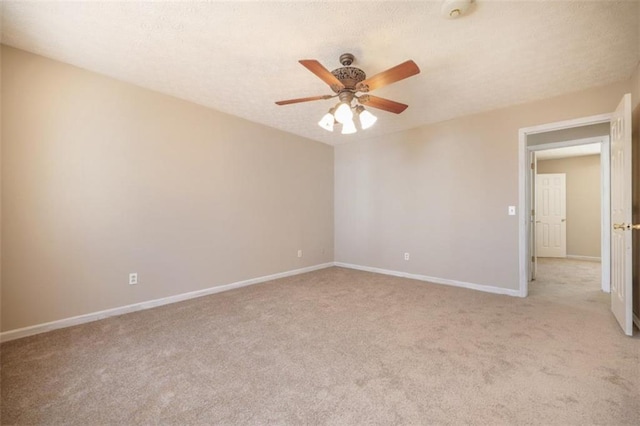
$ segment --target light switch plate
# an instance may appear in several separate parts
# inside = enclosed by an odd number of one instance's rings
[[[516,215],[516,207],[514,206],[508,206],[508,215],[512,216],[515,215]]]

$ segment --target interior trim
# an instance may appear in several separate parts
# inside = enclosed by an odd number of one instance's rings
[[[588,256],[576,255],[566,255],[566,259],[580,260],[596,262],[601,262],[601,257]]]
[[[334,262],[335,266],[364,271],[400,277],[433,283],[475,290],[490,293],[521,297],[518,289],[510,289],[480,284],[466,282],[429,276],[404,272],[390,270],[373,267],[352,264],[339,262]]]

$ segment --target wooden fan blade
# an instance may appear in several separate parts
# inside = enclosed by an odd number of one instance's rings
[[[363,95],[358,98],[359,102],[364,105],[375,108],[398,114],[404,111],[408,106],[408,105],[389,100],[384,98],[378,97],[371,95]]]
[[[412,59],[405,62],[362,81],[356,85],[356,90],[366,92],[385,86],[417,74],[421,71]]]
[[[300,60],[299,63],[306,67],[306,68],[317,76],[327,84],[329,85],[334,92],[337,92],[345,87],[336,77],[321,64],[316,60]]]
[[[332,98],[334,96],[328,95],[322,95],[324,96],[319,96],[302,98],[294,99],[280,101],[274,102],[278,105],[285,105],[303,102],[328,99]]]

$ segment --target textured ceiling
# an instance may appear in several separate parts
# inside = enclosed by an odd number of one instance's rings
[[[269,1],[185,2],[2,2],[2,43],[197,103],[282,130],[330,144],[381,135],[470,114],[628,79],[640,59],[640,3],[636,1],[497,1],[477,0],[472,13],[454,21],[441,18],[439,1],[273,2]],[[412,58],[423,71],[418,75],[371,93],[411,105],[400,116],[372,109],[379,119],[374,127],[351,136],[323,131],[316,123],[336,100],[327,100],[277,107],[273,101],[332,93],[324,83],[298,63],[298,59],[317,59],[330,70],[339,67],[338,56],[346,51],[356,55],[356,65],[370,76]]]

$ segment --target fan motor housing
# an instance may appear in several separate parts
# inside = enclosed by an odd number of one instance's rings
[[[366,75],[364,71],[360,69],[355,67],[345,66],[331,71],[332,74],[344,85],[346,89],[354,90],[357,84],[358,83],[366,79]]]

